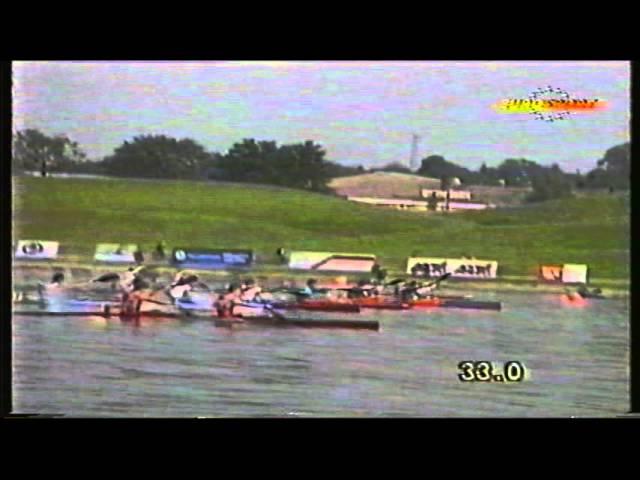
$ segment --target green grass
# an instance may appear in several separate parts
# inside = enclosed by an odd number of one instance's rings
[[[14,177],[14,240],[29,238],[61,241],[61,253],[92,257],[96,243],[140,243],[145,250],[151,250],[160,239],[165,240],[169,247],[252,248],[263,262],[274,262],[276,248],[374,253],[391,270],[402,270],[408,255],[457,257],[467,255],[499,261],[501,275],[535,275],[538,263],[588,263],[593,277],[627,279],[629,275],[629,196],[603,194],[501,210],[447,214],[424,214],[381,209],[328,196],[292,190],[242,185],[173,181],[73,179]]]

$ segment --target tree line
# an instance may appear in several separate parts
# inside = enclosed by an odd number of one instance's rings
[[[529,201],[538,201],[569,196],[576,190],[594,189],[625,190],[630,189],[630,144],[629,142],[608,149],[602,158],[597,161],[595,167],[586,174],[581,174],[579,170],[575,172],[565,172],[556,164],[545,166],[526,159],[506,159],[496,167],[488,167],[483,163],[478,170],[474,171],[447,161],[442,156],[434,155],[423,159],[417,174],[442,180],[443,187],[447,187],[448,179],[457,178],[465,185],[480,185],[514,187],[530,187],[532,191],[528,198]]]
[[[327,160],[325,151],[321,145],[309,140],[305,142],[279,145],[273,141],[257,141],[253,139],[245,139],[232,145],[226,153],[210,152],[193,139],[177,139],[163,135],[144,135],[125,141],[110,154],[99,161],[89,161],[77,144],[65,136],[48,136],[37,130],[27,129],[14,134],[12,165],[14,172],[34,171],[49,172],[88,173],[128,177],[187,179],[201,179],[269,184],[324,192],[331,178],[362,173],[365,169],[344,166]]]
[[[103,174],[126,177],[196,179],[269,184],[315,191],[328,191],[327,183],[333,178],[364,173],[365,168],[344,166],[326,159],[326,151],[314,141],[278,145],[275,141],[258,141],[250,138],[234,143],[226,153],[210,152],[193,139],[177,139],[163,135],[142,135],[123,142],[113,153],[98,161],[90,161],[77,143],[65,136],[48,136],[35,129],[27,129],[14,133],[12,164],[13,172],[32,171]],[[534,201],[570,195],[575,189],[628,189],[630,180],[630,144],[626,143],[609,149],[588,174],[563,172],[558,165],[544,166],[525,159],[506,159],[496,167],[488,167],[484,164],[476,171],[455,164],[438,155],[432,155],[423,159],[417,173],[397,162],[372,170],[406,173],[441,179],[443,188],[447,188],[450,180],[457,177],[464,185],[529,186],[534,190],[529,199]]]

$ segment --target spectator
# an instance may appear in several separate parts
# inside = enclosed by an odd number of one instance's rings
[[[164,241],[160,241],[157,245],[153,254],[153,258],[156,260],[163,260],[166,258],[165,249],[165,245]]]
[[[134,255],[134,259],[137,265],[138,264],[139,265],[143,263],[144,261],[144,257],[141,249],[139,245],[137,245],[137,247],[133,255]]]

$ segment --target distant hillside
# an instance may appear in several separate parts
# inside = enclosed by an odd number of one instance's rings
[[[183,181],[81,179],[14,177],[14,217],[13,239],[39,239],[60,241],[63,255],[93,256],[96,242],[140,243],[144,251],[151,251],[159,240],[164,240],[169,248],[180,246],[215,248],[250,248],[256,252],[260,262],[277,260],[275,254],[277,248],[309,250],[375,253],[386,268],[402,271],[408,255],[455,257],[466,255],[499,260],[501,275],[535,275],[537,263],[589,263],[594,278],[629,278],[630,194],[600,194],[515,207],[510,209],[424,215],[374,207],[298,190],[257,187],[250,185],[217,184]]]
[[[343,196],[364,196],[388,198],[419,198],[421,188],[440,189],[440,179],[425,177],[416,175],[391,172],[376,172],[333,179],[328,185],[336,194]],[[459,189],[471,191],[473,200],[494,204],[498,206],[507,206],[523,204],[524,198],[532,191],[530,187],[499,187],[475,185],[463,186]]]
[[[336,194],[343,196],[366,196],[388,198],[419,198],[421,188],[440,188],[440,180],[431,178],[408,174],[389,172],[376,172],[371,173],[333,179],[328,185]]]

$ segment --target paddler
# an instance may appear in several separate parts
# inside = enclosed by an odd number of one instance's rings
[[[143,302],[149,298],[149,293],[144,291],[147,286],[145,282],[139,277],[135,277],[131,283],[130,289],[123,289],[121,303],[121,315],[126,316],[135,316],[140,313]]]
[[[133,291],[133,284],[136,279],[141,279],[140,275],[145,266],[138,266],[136,267],[129,267],[128,270],[121,275],[119,285],[121,290],[128,291]]]
[[[174,280],[166,290],[167,293],[174,303],[179,299],[186,300],[190,299],[190,292],[194,289],[194,284],[199,281],[199,277],[187,271],[182,271],[175,274]]]
[[[312,278],[308,279],[306,283],[304,288],[299,292],[303,295],[308,296],[310,297],[316,293],[316,288],[317,280]]]
[[[251,278],[245,281],[241,290],[240,301],[247,302],[252,302],[261,300],[260,296],[262,292],[262,288]]]
[[[233,315],[234,306],[241,301],[240,299],[242,292],[241,287],[236,284],[230,284],[226,293],[219,296],[218,300],[215,302],[215,306],[218,317],[222,318],[234,316]]]
[[[57,272],[53,274],[50,282],[47,284],[40,282],[38,284],[38,293],[41,301],[44,301],[48,295],[60,293],[63,291],[64,274],[61,272]]]
[[[417,299],[417,295],[416,293],[418,286],[416,281],[412,281],[400,288],[399,294],[402,302],[406,302]]]
[[[434,291],[436,287],[433,285],[423,285],[425,286],[420,286],[416,288],[415,292],[418,297],[420,298],[424,298],[432,296],[433,292]]]

